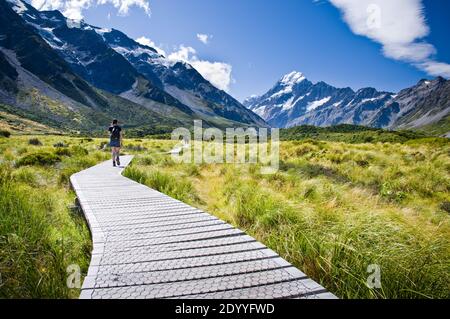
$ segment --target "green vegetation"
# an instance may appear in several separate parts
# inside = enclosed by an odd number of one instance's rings
[[[36,152],[38,153],[33,153],[26,155],[18,160],[16,163],[16,167],[27,166],[37,165],[44,166],[50,166],[56,164],[56,163],[61,161],[60,157],[54,153],[46,152]]]
[[[0,104],[0,131],[5,132],[12,133],[29,134],[42,134],[46,133],[54,134],[58,134],[59,132],[44,125],[13,114],[7,112],[1,111],[4,105]]]
[[[78,289],[68,289],[66,285],[67,275],[66,268],[74,264],[79,265],[83,274],[86,274],[90,259],[91,244],[89,232],[83,217],[73,210],[75,195],[69,188],[69,177],[74,173],[109,158],[109,154],[95,150],[99,140],[88,143],[80,139],[55,137],[39,137],[40,145],[29,145],[29,138],[20,136],[12,136],[8,139],[0,139],[0,272],[2,280],[0,284],[0,298],[67,298],[78,297],[79,293]],[[61,154],[60,149],[50,146],[61,142],[69,146],[70,153]]]
[[[450,145],[447,139],[427,138],[398,143],[367,143],[359,144],[311,140],[283,142],[281,146],[281,170],[273,175],[261,175],[259,165],[210,165],[174,164],[168,156],[160,155],[154,147],[155,141],[141,143],[150,151],[140,154],[124,174],[129,177],[214,214],[247,232],[270,247],[341,298],[450,298],[450,218],[448,213],[450,198]],[[382,289],[369,289],[366,285],[368,266],[374,264],[381,266]],[[169,142],[159,141],[163,145]]]
[[[0,137],[4,137],[9,138],[11,134],[9,131],[5,130],[0,130]]]
[[[341,298],[450,298],[450,145],[448,139],[433,138],[407,139],[401,142],[370,142],[360,143],[309,139],[282,142],[279,173],[262,176],[259,165],[177,164],[165,153],[176,144],[168,140],[125,139],[126,152],[138,155],[124,174],[128,177],[211,213],[244,230],[271,248]],[[29,137],[14,136],[0,139],[1,186],[0,199],[0,271],[3,281],[0,291],[0,297],[76,297],[79,291],[66,289],[66,266],[79,263],[84,274],[88,268],[90,246],[89,233],[81,217],[73,214],[70,209],[75,196],[69,189],[69,178],[73,173],[110,158],[103,139],[86,139],[57,136],[39,136],[42,146],[28,145]],[[381,267],[381,289],[369,289],[366,285],[368,265],[376,264]],[[52,163],[38,159],[43,153],[59,161]],[[24,166],[19,163],[26,158],[36,158]],[[360,134],[339,132],[333,134]]]
[[[450,136],[450,116],[447,116],[436,123],[422,127],[421,131],[425,132],[428,134],[430,134],[438,136],[442,136],[446,135]]]
[[[29,138],[28,144],[30,145],[41,146],[42,144],[42,142],[37,138],[31,138],[30,140]]]
[[[318,127],[305,125],[286,129],[281,129],[280,134],[280,139],[286,141],[310,139],[331,141],[336,142],[342,142],[355,144],[362,143],[375,143],[379,142],[384,143],[402,143],[414,139],[423,138],[427,136],[426,133],[410,131],[388,131],[374,128],[345,124],[329,127]]]

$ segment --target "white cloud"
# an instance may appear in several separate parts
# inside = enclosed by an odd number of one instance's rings
[[[202,34],[197,34],[197,39],[201,42],[205,44],[205,45],[209,43],[209,40],[213,37],[212,35]]]
[[[183,61],[193,66],[201,75],[215,86],[220,89],[228,92],[230,88],[231,83],[233,83],[232,72],[232,66],[226,63],[220,62],[213,62],[199,59],[196,54],[198,54],[194,48],[181,45],[178,50],[171,53],[168,57],[169,60],[176,61]]]
[[[450,64],[434,61],[425,61],[419,65],[420,68],[429,74],[436,76],[449,77],[450,77]]]
[[[342,12],[344,20],[355,34],[368,37],[372,40],[381,44],[383,48],[383,54],[387,57],[397,60],[407,62],[426,72],[430,75],[436,76],[440,75],[450,77],[449,64],[435,61],[433,57],[436,52],[435,47],[431,44],[424,41],[423,38],[427,36],[430,31],[425,18],[422,0],[328,0]]]
[[[143,9],[147,15],[151,14],[150,6],[147,0],[31,0],[32,5],[39,10],[60,10],[67,18],[79,20],[83,18],[83,11],[95,5],[100,5],[111,4],[117,9],[119,15],[124,16],[129,13],[129,8],[134,6]]]
[[[160,54],[165,56],[166,54],[166,52],[155,44],[152,40],[144,36],[143,36],[136,39],[134,40],[137,42],[143,45],[148,46],[155,49]]]
[[[129,12],[129,8],[135,6],[144,10],[146,14],[150,16],[151,12],[148,0],[97,0],[97,3],[100,5],[111,3],[114,7],[118,9],[119,16],[120,15],[126,16]]]

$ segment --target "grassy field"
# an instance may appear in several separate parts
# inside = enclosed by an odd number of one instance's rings
[[[361,144],[307,139],[282,142],[280,171],[273,175],[261,175],[258,165],[177,164],[165,152],[174,146],[172,141],[137,139],[127,140],[124,152],[138,155],[124,175],[176,198],[205,210],[246,231],[270,247],[341,298],[450,298],[450,143],[443,139],[421,139],[398,142]],[[75,196],[69,188],[68,177],[75,172],[109,158],[108,150],[102,150],[105,139],[86,139],[55,136],[39,136],[37,141],[29,136],[0,137],[0,271],[2,278],[0,297],[76,297],[79,291],[66,288],[66,267],[71,264],[79,264],[84,273],[88,267],[90,246],[89,233],[82,218],[71,210]],[[373,264],[380,265],[382,289],[369,289],[366,285],[367,267]]]
[[[85,274],[89,263],[91,246],[89,231],[82,216],[71,208],[74,204],[75,196],[69,187],[69,178],[71,174],[109,158],[108,153],[97,150],[97,146],[84,140],[59,137],[45,137],[13,136],[9,138],[0,137],[0,272],[1,276],[0,291],[0,298],[69,298],[78,296],[79,290],[68,290],[66,283],[67,275],[66,270],[69,265],[77,264]]]

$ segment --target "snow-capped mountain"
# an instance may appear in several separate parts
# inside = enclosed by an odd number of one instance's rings
[[[190,118],[184,119],[163,116],[129,100],[107,92],[94,87],[74,72],[66,61],[31,27],[3,0],[0,0],[0,109],[4,112],[10,113],[39,122],[53,128],[59,128],[67,132],[100,132],[110,121],[112,116],[120,118],[127,122],[128,128],[137,128],[144,134],[166,132],[168,128],[180,126],[190,122]],[[18,9],[24,9],[21,5]]]
[[[336,88],[324,82],[313,83],[308,80],[302,73],[294,71],[284,76],[265,94],[260,97],[254,97],[247,99],[244,103],[247,107],[262,117],[270,124],[277,127],[289,127],[302,124],[325,125],[331,125],[349,121],[349,119],[352,115],[348,113],[350,109],[355,110],[361,108],[362,113],[358,116],[363,119],[368,117],[371,110],[384,100],[391,97],[392,93],[382,92],[378,92],[374,89],[366,89],[355,92],[349,88]],[[347,112],[341,114],[337,110],[342,110],[345,106]]]
[[[94,86],[100,89],[116,94],[123,94],[135,102],[148,102],[150,108],[163,114],[170,113],[176,111],[190,115],[194,113],[191,109],[159,88],[153,85],[143,76],[123,57],[105,43],[101,34],[104,30],[89,25],[82,21],[78,21],[65,18],[59,11],[39,11],[22,0],[8,0],[12,7],[25,21],[28,25],[32,26],[54,51],[64,59],[75,73]]]
[[[155,49],[139,43],[130,38],[120,31],[114,29],[105,32],[101,32],[101,34],[107,44],[117,52],[124,56],[135,68],[155,85],[188,106],[197,113],[209,116],[213,116],[217,115],[232,120],[247,123],[255,123],[261,126],[266,126],[263,120],[252,112],[249,112],[242,104],[222,90],[218,89],[205,79],[202,76],[198,71],[189,64],[181,61],[174,61],[170,60],[158,53]]]
[[[221,118],[232,122],[263,126],[268,126],[263,120],[226,93],[216,88],[206,80],[191,66],[183,62],[171,61],[159,54],[152,48],[138,43],[121,32],[113,29],[104,29],[90,25],[82,21],[77,21],[66,18],[58,11],[39,11],[22,0],[7,0],[15,11],[69,64],[73,71],[85,80],[96,87],[121,96],[159,113],[200,118],[214,125],[214,122],[223,122]]]
[[[336,88],[323,82],[313,83],[307,80],[302,73],[294,71],[282,77],[268,92],[261,96],[253,96],[245,100],[243,104],[266,120],[271,125],[277,127],[289,127],[301,125],[329,126],[340,124],[350,124],[390,128],[402,127],[407,128],[414,128],[433,123],[441,119],[450,113],[450,99],[448,95],[448,89],[450,82],[442,78],[438,78],[432,81],[421,80],[416,86],[402,91],[398,94],[387,92],[380,92],[373,88],[364,88],[355,92],[349,88]]]

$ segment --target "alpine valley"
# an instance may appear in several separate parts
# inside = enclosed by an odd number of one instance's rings
[[[104,128],[113,116],[121,119],[129,129],[137,132],[141,135],[167,132],[178,126],[191,126],[194,118],[203,120],[205,126],[223,127],[252,126],[268,126],[261,118],[225,92],[216,88],[188,63],[169,60],[152,48],[138,43],[120,31],[103,29],[64,17],[59,11],[39,11],[24,1],[18,0],[0,0],[0,110],[18,116],[66,131],[95,131]]]
[[[379,91],[374,88],[365,88],[355,91],[350,88],[336,88],[324,82],[312,83],[301,72],[293,72],[284,76],[264,95],[251,97],[241,103],[224,91],[217,88],[208,81],[192,66],[185,62],[168,59],[153,48],[139,43],[118,30],[102,28],[87,24],[82,20],[70,20],[58,11],[39,11],[23,0],[0,0],[0,113],[8,118],[23,119],[22,127],[32,125],[54,132],[101,132],[113,116],[121,119],[128,131],[140,136],[170,132],[176,127],[191,127],[194,119],[202,119],[205,127],[245,127],[249,126],[286,128],[303,125],[326,126],[349,124],[388,129],[404,129],[423,130],[434,135],[450,135],[450,81],[440,77],[433,80],[421,80],[414,86],[396,93]]]

